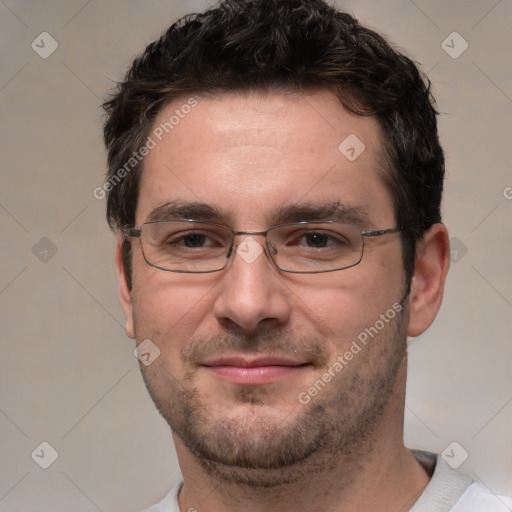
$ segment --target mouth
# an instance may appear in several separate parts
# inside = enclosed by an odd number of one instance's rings
[[[214,376],[222,380],[241,385],[259,385],[268,384],[297,375],[311,364],[291,360],[286,358],[274,357],[262,357],[251,359],[240,356],[224,357],[211,360],[200,365]]]

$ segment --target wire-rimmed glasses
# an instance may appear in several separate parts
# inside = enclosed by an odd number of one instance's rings
[[[329,220],[300,222],[276,225],[264,231],[236,231],[226,226],[215,223],[190,219],[162,220],[146,222],[138,228],[126,227],[123,233],[127,239],[140,238],[142,252],[145,260],[149,265],[165,271],[187,273],[208,273],[220,271],[227,267],[235,247],[235,238],[240,235],[257,236],[264,236],[266,252],[277,268],[284,272],[304,274],[338,271],[355,266],[362,260],[364,249],[364,240],[368,237],[376,237],[401,231],[397,228],[363,231],[356,225]]]

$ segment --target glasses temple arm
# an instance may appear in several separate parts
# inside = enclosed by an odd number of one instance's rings
[[[125,238],[136,238],[141,236],[141,229],[139,229],[131,227],[126,227],[122,229],[124,230],[123,231]]]

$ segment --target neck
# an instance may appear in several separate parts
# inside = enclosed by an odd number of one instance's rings
[[[291,483],[272,487],[251,487],[223,480],[210,471],[205,470],[203,465],[191,454],[179,438],[174,434],[175,443],[184,482],[179,501],[181,511],[235,512],[241,510],[248,512],[265,512],[269,510],[279,510],[283,512],[295,512],[299,509],[308,510],[322,510],[326,512],[361,511],[377,509],[383,512],[410,509],[430,480],[428,475],[403,444],[403,400],[405,393],[405,364],[396,379],[393,393],[379,422],[365,444],[360,443],[356,456],[345,453],[333,453],[314,464],[315,470],[305,474],[298,469],[299,477]]]

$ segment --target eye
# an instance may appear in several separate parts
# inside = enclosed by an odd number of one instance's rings
[[[303,235],[302,239],[305,244],[310,247],[317,247],[315,248],[325,247],[333,243],[330,237],[324,233],[309,233],[304,235]]]
[[[198,233],[192,233],[181,237],[181,243],[187,247],[203,247],[208,240],[204,234]]]
[[[188,232],[174,233],[165,240],[165,245],[177,248],[188,248],[192,249],[203,248],[212,248],[224,246],[224,242],[218,234],[212,233],[207,233],[199,231],[190,231]]]
[[[322,248],[332,248],[330,249],[342,248],[350,246],[350,241],[346,237],[339,233],[323,231],[313,231],[309,232],[304,232],[294,236],[286,245],[296,245],[300,247],[321,249]]]

